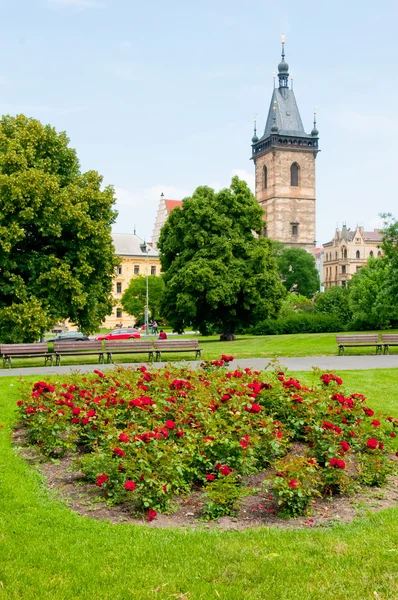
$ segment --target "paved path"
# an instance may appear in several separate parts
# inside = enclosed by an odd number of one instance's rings
[[[314,366],[324,371],[361,370],[381,368],[398,368],[398,354],[393,355],[331,356],[302,357],[294,358],[295,357],[286,358],[280,357],[278,360],[279,364],[290,371],[311,371]],[[107,370],[113,367],[113,365],[85,365],[74,365],[54,367],[30,367],[7,369],[0,369],[0,376],[16,376],[65,374],[73,371],[77,372],[91,372],[97,368],[101,370]],[[271,359],[267,358],[247,358],[245,359],[237,359],[230,363],[230,368],[234,369],[238,367],[244,368],[248,367],[258,370],[263,370],[270,366]],[[197,367],[201,361],[185,361],[181,364]],[[123,363],[123,367],[137,367],[145,363]],[[163,366],[167,363],[154,363],[156,367]]]

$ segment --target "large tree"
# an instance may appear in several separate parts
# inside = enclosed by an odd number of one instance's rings
[[[36,340],[44,331],[59,320],[69,319],[87,333],[95,330],[112,308],[112,280],[116,263],[111,235],[111,227],[116,215],[113,206],[115,201],[113,189],[109,187],[102,188],[102,177],[95,171],[81,172],[75,151],[67,145],[69,141],[65,133],[58,133],[50,125],[43,126],[39,121],[20,115],[16,117],[4,116],[0,121],[0,342],[28,342]]]
[[[350,293],[348,288],[340,286],[333,286],[316,295],[314,304],[316,312],[334,316],[341,320],[342,324],[347,324],[351,321],[353,317],[349,302]]]
[[[129,284],[122,297],[121,303],[124,311],[134,316],[137,321],[143,322],[145,317],[146,293],[146,277],[141,275],[132,279]],[[164,281],[162,276],[157,276],[153,275],[148,277],[148,312],[150,320],[158,320],[160,317],[159,309],[165,286]]]
[[[262,210],[245,182],[234,177],[230,187],[217,192],[208,187],[198,187],[192,197],[184,199],[182,209],[171,213],[161,232],[159,243],[161,261],[166,287],[162,304],[162,313],[177,331],[191,326],[204,334],[208,332],[210,326],[222,330],[224,339],[233,339],[236,328],[253,324],[260,320],[277,315],[284,295],[284,289],[280,282],[276,263],[269,240],[255,237],[252,232],[260,233],[263,226]]]
[[[277,256],[277,262],[283,284],[288,292],[294,292],[309,298],[313,297],[315,293],[319,290],[320,285],[319,276],[314,257],[303,249],[299,248],[294,248],[286,247],[282,250],[278,251]]]

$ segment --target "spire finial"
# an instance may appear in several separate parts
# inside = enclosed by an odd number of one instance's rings
[[[254,119],[254,133],[252,139],[252,144],[256,144],[258,141],[258,139],[256,127],[256,119]]]
[[[315,105],[314,109],[314,113],[313,128],[311,132],[311,135],[314,137],[318,137],[319,133],[319,132],[316,125],[316,120],[317,108]]]
[[[283,61],[285,57],[284,44],[285,46],[285,35],[283,32],[281,35],[282,52],[281,56]]]
[[[282,59],[278,66],[279,88],[288,88],[289,69],[289,65],[285,60],[285,36],[286,35],[282,34]]]

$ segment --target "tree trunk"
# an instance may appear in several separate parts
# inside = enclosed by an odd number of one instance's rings
[[[224,332],[224,333],[220,335],[220,341],[232,341],[236,340],[236,336],[231,332]]]

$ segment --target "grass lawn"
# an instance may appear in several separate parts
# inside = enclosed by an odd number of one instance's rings
[[[10,444],[10,428],[15,422],[14,406],[18,396],[18,378],[6,377],[0,380],[0,465],[0,599],[43,600],[153,600],[219,600],[392,600],[398,599],[398,509],[391,509],[372,515],[348,525],[316,530],[288,530],[266,529],[237,532],[209,531],[205,528],[193,531],[165,530],[127,525],[114,525],[81,517],[73,513],[48,490],[39,474],[17,456]],[[350,390],[369,394],[369,406],[398,415],[396,376],[393,370],[344,372],[343,378]],[[305,373],[302,377],[309,380],[313,374]]]
[[[219,336],[199,337],[200,345],[203,349],[203,360],[211,360],[219,358],[223,353],[232,354],[237,358],[264,357],[292,357],[337,355],[336,333],[326,333],[324,334],[301,334],[270,336],[258,336],[240,335],[235,342],[219,342]],[[97,359],[94,355],[86,357],[62,357],[62,365],[97,364]],[[30,359],[12,359],[13,367],[41,366],[45,363],[40,357]],[[147,358],[146,354],[138,355],[115,355],[117,362],[144,362]],[[190,360],[194,359],[194,353],[179,353],[171,354],[164,355],[169,360]],[[371,348],[353,348],[346,350],[346,355],[374,354],[375,350]],[[398,347],[390,347],[390,354],[398,354]],[[389,330],[389,333],[398,333],[398,330]],[[183,336],[184,339],[199,336]],[[177,339],[174,335],[172,339]]]

